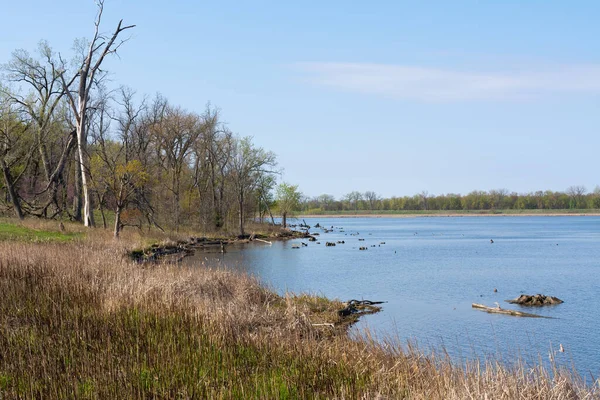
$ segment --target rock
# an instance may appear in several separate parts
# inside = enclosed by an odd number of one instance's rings
[[[332,246],[336,246],[336,243],[334,242],[326,242],[326,246],[328,247]]]
[[[541,294],[531,295],[522,294],[518,298],[511,300],[505,300],[509,303],[513,304],[517,304],[525,306],[537,306],[554,305],[563,303],[564,301],[556,297],[550,296],[546,296]]]

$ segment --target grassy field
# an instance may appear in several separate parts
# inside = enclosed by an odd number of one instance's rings
[[[39,242],[66,242],[83,236],[79,227],[76,227],[76,231],[67,232],[60,229],[59,223],[54,221],[50,222],[37,220],[28,220],[21,222],[15,222],[11,220],[6,220],[0,219],[0,240],[24,241]]]
[[[26,234],[21,241],[0,241],[0,399],[25,398],[61,399],[66,398],[256,398],[291,399],[295,398],[544,399],[600,398],[598,384],[586,386],[578,377],[565,371],[517,365],[509,368],[491,360],[483,364],[455,365],[444,356],[427,355],[411,347],[403,349],[398,343],[377,343],[368,339],[350,340],[343,330],[314,324],[342,322],[336,312],[343,303],[316,296],[279,296],[263,287],[253,278],[226,270],[187,268],[172,264],[137,264],[124,257],[125,252],[148,240],[133,231],[127,231],[119,242],[112,239],[109,232],[95,229],[76,241],[31,241]]]

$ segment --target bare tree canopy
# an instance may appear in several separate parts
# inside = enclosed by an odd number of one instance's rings
[[[121,19],[111,36],[105,36],[100,33],[100,28],[104,6],[104,0],[97,0],[98,12],[94,24],[94,33],[89,43],[87,52],[80,64],[77,71],[69,81],[65,80],[64,73],[60,74],[65,92],[74,115],[77,135],[77,147],[81,172],[81,182],[83,194],[83,216],[85,226],[93,226],[94,222],[92,210],[92,200],[89,187],[90,183],[89,166],[89,155],[87,151],[87,126],[88,108],[92,89],[97,87],[103,76],[100,68],[106,56],[115,53],[126,40],[117,41],[122,32],[136,26],[134,25],[124,26]],[[78,88],[74,94],[70,89],[70,83],[78,79]]]

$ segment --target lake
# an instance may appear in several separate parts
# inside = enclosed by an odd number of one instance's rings
[[[231,246],[225,254],[200,252],[184,261],[189,265],[219,266],[246,272],[255,276],[277,292],[308,292],[342,300],[363,299],[387,301],[380,313],[364,317],[354,329],[356,335],[367,327],[379,338],[394,338],[404,344],[411,340],[424,350],[444,348],[453,358],[462,360],[492,356],[508,363],[519,355],[526,363],[548,362],[550,350],[563,345],[565,353],[555,353],[556,364],[574,368],[583,375],[600,376],[600,326],[598,322],[600,297],[600,216],[556,217],[435,217],[413,218],[305,218],[321,244],[304,240]],[[560,305],[536,308],[508,304],[503,300],[517,298],[521,293],[553,295],[565,301]],[[496,301],[503,307],[549,316],[554,319],[523,318],[487,313],[472,309],[471,303],[482,303],[493,307]],[[328,234],[313,226],[317,224],[334,230]],[[326,242],[346,241],[333,247],[325,247]],[[309,244],[298,249],[291,247],[301,241]],[[367,251],[359,251],[360,246],[368,247]]]

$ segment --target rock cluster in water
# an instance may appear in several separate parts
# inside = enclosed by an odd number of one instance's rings
[[[541,295],[543,294],[529,295],[524,294],[513,300],[507,300],[507,302],[513,304],[517,304],[525,306],[537,306],[554,305],[563,303],[563,300],[556,297]]]

